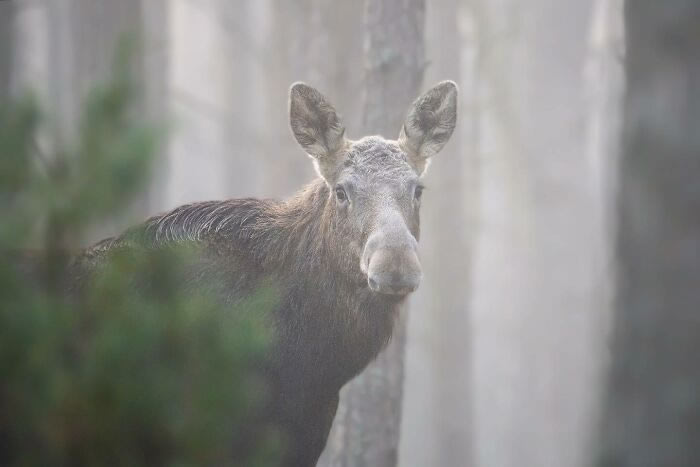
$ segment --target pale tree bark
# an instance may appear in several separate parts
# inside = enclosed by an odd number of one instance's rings
[[[596,178],[600,171],[587,159],[587,106],[584,73],[593,1],[470,1],[477,17],[481,82],[479,216],[471,301],[474,371],[475,465],[504,467],[587,466],[603,370],[602,332],[607,311],[602,299],[610,279],[600,272],[605,260],[603,214],[605,201]]]
[[[588,106],[587,160],[591,167],[593,180],[599,187],[598,193],[604,197],[606,230],[609,237],[612,233],[614,222],[614,205],[612,201],[615,190],[621,125],[622,118],[621,113],[624,85],[624,41],[623,0],[593,0],[593,13],[588,40],[588,54],[584,68]]]
[[[419,93],[425,66],[424,31],[425,0],[367,0],[365,7],[365,84],[363,128],[365,134],[380,134],[393,140],[397,137],[409,105]],[[341,401],[327,451],[318,464],[326,466],[393,466],[397,464],[403,390],[406,325],[405,316],[397,324],[391,343],[367,369],[341,391]]]
[[[167,37],[168,33],[168,16],[170,9],[170,0],[142,0],[140,8],[140,24],[131,26],[140,28],[140,40],[139,69],[142,74],[142,108],[147,119],[155,124],[167,129],[168,117],[167,89],[165,85],[169,67],[169,54]],[[163,194],[167,176],[167,166],[165,162],[167,151],[167,144],[163,144],[161,152],[157,157],[157,168],[152,177],[148,190],[144,195],[142,202],[142,208],[134,214],[152,215],[164,209]],[[165,137],[167,143],[168,133]]]
[[[262,23],[264,15],[270,13],[270,6],[263,1],[249,0],[233,2],[226,0],[214,0],[213,5],[214,20],[219,22],[225,38],[219,52],[222,56],[216,60],[225,65],[225,92],[220,98],[220,106],[224,113],[219,123],[224,129],[221,164],[226,198],[251,196],[264,197],[272,194],[263,189],[267,178],[267,172],[259,157],[260,147],[264,145],[267,139],[264,114],[266,101],[264,59],[266,53],[264,41],[270,30]],[[196,155],[192,162],[196,164]]]
[[[589,245],[597,254],[593,255],[592,265],[601,279],[596,296],[597,308],[606,312],[592,314],[590,341],[588,345],[600,359],[599,365],[601,369],[595,379],[590,381],[590,392],[593,396],[592,400],[605,400],[605,371],[610,363],[609,352],[599,350],[606,349],[612,325],[612,313],[615,285],[614,233],[616,225],[614,204],[620,149],[620,137],[624,83],[623,59],[624,53],[623,0],[594,0],[592,18],[588,40],[588,51],[584,71],[587,102],[587,129],[585,154],[596,204],[600,208],[589,214],[599,233],[589,239]],[[601,402],[590,410],[590,426],[598,426],[603,415]],[[586,436],[591,460],[595,456],[597,445],[595,436]]]
[[[266,196],[287,196],[315,177],[312,166],[290,134],[287,111],[289,86],[294,82],[302,81],[316,88],[328,97],[342,116],[349,137],[358,136],[361,99],[357,98],[363,83],[361,30],[362,8],[355,2],[331,2],[324,0],[291,0],[283,2],[273,2],[268,11],[269,30],[264,57],[266,68],[264,79],[266,104],[265,117],[265,128],[268,135],[262,157],[265,163],[265,177],[263,183]]]
[[[617,241],[619,291],[617,298],[614,336],[612,344],[613,361],[605,423],[600,440],[603,449],[598,465],[621,467],[671,466],[688,467],[700,465],[700,369],[697,358],[700,348],[700,214],[700,138],[697,131],[700,118],[700,37],[700,3],[691,0],[627,2],[625,6],[627,50],[627,92],[624,110],[624,130],[618,206],[619,226]]]
[[[224,198],[233,193],[229,192],[229,187],[242,178],[229,177],[228,164],[237,154],[230,138],[233,132],[231,117],[234,102],[233,83],[237,82],[236,68],[240,57],[232,58],[231,51],[233,40],[223,6],[226,2],[218,0],[169,0],[167,41],[170,57],[169,69],[165,80],[169,115],[174,124],[169,140],[167,159],[168,175],[164,190],[165,210],[188,202]],[[248,168],[250,157],[241,162],[241,169]],[[241,182],[238,188],[245,192],[247,186]],[[255,180],[255,172],[251,172],[249,178]]]
[[[266,86],[266,119],[271,132],[267,147],[262,155],[266,168],[266,175],[264,181],[266,195],[283,196],[288,195],[299,188],[300,184],[313,179],[313,170],[289,132],[288,93],[290,85],[297,81],[303,81],[328,94],[322,83],[317,82],[321,73],[316,61],[320,57],[311,57],[310,50],[306,49],[315,36],[312,26],[311,0],[293,0],[277,3],[269,11],[270,33],[267,37],[266,48],[269,52],[264,59],[268,70],[264,78]],[[316,51],[323,44],[327,44],[325,38],[318,37]]]
[[[365,63],[364,134],[372,133],[379,134],[391,139],[397,138],[409,105],[417,96],[421,88],[425,66],[425,46],[424,42],[425,0],[391,0],[387,1],[367,0],[365,4],[365,38],[364,43]]]
[[[268,72],[265,77],[266,82],[267,116],[268,124],[272,130],[268,148],[263,156],[265,160],[266,172],[264,183],[266,195],[287,196],[314,177],[313,168],[304,157],[302,152],[289,131],[289,117],[287,112],[289,87],[293,82],[302,81],[317,88],[335,102],[328,86],[327,74],[329,63],[329,36],[327,10],[319,0],[293,0],[275,4],[269,11],[271,24],[270,33],[267,38],[267,48],[270,52],[266,57]]]
[[[411,303],[406,352],[406,369],[399,463],[403,466],[472,466],[471,372],[472,368],[469,306],[471,261],[475,228],[474,215],[478,191],[477,170],[476,96],[478,92],[476,65],[476,45],[473,17],[461,0],[443,0],[427,3],[426,20],[426,55],[430,64],[427,68],[425,78],[426,87],[445,79],[456,80],[460,88],[457,128],[449,142],[430,165],[424,181],[428,189],[422,201],[420,248],[423,280]]]
[[[275,56],[276,48],[267,43],[267,37],[275,31],[275,24],[267,19],[275,11],[268,0],[232,2],[228,0],[167,0],[169,12],[168,28],[169,70],[165,79],[169,112],[174,123],[166,160],[167,173],[163,209],[198,200],[234,198],[249,196],[260,197],[277,196],[278,192],[268,189],[268,142],[277,140],[280,130],[268,120],[267,105],[273,100],[267,90],[268,76],[278,74],[276,69],[269,69],[268,55]],[[276,114],[284,117],[286,104],[281,102]],[[281,160],[279,151],[274,154]]]

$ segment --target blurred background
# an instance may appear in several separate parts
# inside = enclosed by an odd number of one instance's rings
[[[155,176],[146,193],[124,215],[94,227],[83,246],[116,233],[146,217],[191,201],[237,197],[287,197],[315,176],[310,161],[297,146],[288,129],[287,94],[291,82],[303,80],[322,91],[342,114],[350,139],[376,133],[395,140],[404,114],[413,99],[440,80],[453,79],[460,87],[458,128],[446,148],[435,158],[425,178],[421,247],[424,281],[409,303],[405,325],[386,354],[345,390],[331,438],[319,465],[535,467],[580,467],[594,462],[609,399],[606,373],[613,361],[610,342],[613,335],[618,185],[624,109],[625,17],[623,0],[369,0],[365,2],[310,0],[20,0],[0,2],[0,93],[11,96],[32,88],[49,111],[40,144],[48,146],[75,133],[80,103],[92,86],[107,77],[115,44],[124,32],[140,38],[135,72],[143,93],[138,112],[168,125],[168,141],[157,160]],[[665,46],[698,43],[698,9],[687,1],[663,2],[666,7],[640,1],[638,21],[668,21],[663,26],[638,35],[641,53],[654,49],[653,38],[671,37]],[[668,73],[650,76],[672,83],[670,94],[659,91],[649,108],[668,113],[698,111],[698,64],[689,75],[678,71],[685,58],[670,54]],[[682,409],[697,414],[697,386],[683,386],[690,395]],[[692,321],[675,321],[692,332],[686,350],[697,344],[697,312]],[[639,219],[649,219],[643,207],[651,198],[636,194]],[[688,236],[684,257],[697,258],[697,242]],[[638,57],[636,74],[659,65]],[[698,303],[688,294],[681,309],[699,311]],[[641,425],[645,419],[643,399],[633,411]],[[683,117],[687,138],[699,121]],[[609,465],[693,465],[680,463],[613,463]],[[698,153],[690,150],[688,167],[697,168]],[[698,49],[677,47],[698,61]],[[377,128],[375,112],[391,114]],[[643,253],[655,240],[633,243]],[[681,214],[698,222],[700,209]],[[687,196],[698,199],[696,178]],[[662,273],[647,279],[663,284]],[[675,184],[688,187],[686,177]]]

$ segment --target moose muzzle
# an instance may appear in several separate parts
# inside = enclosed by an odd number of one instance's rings
[[[422,276],[421,266],[417,254],[417,241],[408,229],[400,216],[391,216],[383,221],[369,237],[366,243],[362,257],[361,267],[367,275],[368,285],[372,291],[383,294],[398,295],[403,295],[416,291]]]

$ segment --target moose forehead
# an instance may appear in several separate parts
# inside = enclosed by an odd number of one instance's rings
[[[378,136],[370,136],[352,143],[348,149],[340,174],[340,181],[350,181],[363,184],[372,183],[400,183],[415,182],[418,178],[416,171],[411,165],[406,154],[400,148],[395,141],[390,141]]]

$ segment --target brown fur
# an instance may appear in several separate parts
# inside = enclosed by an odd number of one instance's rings
[[[77,263],[91,270],[107,258],[111,250],[126,248],[157,248],[179,243],[194,242],[203,247],[201,261],[191,273],[188,285],[195,288],[211,288],[224,302],[234,303],[270,280],[281,295],[280,305],[272,313],[276,340],[269,359],[272,402],[268,410],[269,421],[280,425],[290,438],[287,465],[313,465],[323,448],[336,409],[339,389],[366,366],[388,342],[402,297],[378,295],[370,291],[353,253],[342,246],[347,244],[337,224],[334,203],[324,182],[318,179],[287,201],[242,199],[186,205],[151,219],[116,238],[105,240],[85,251]]]

